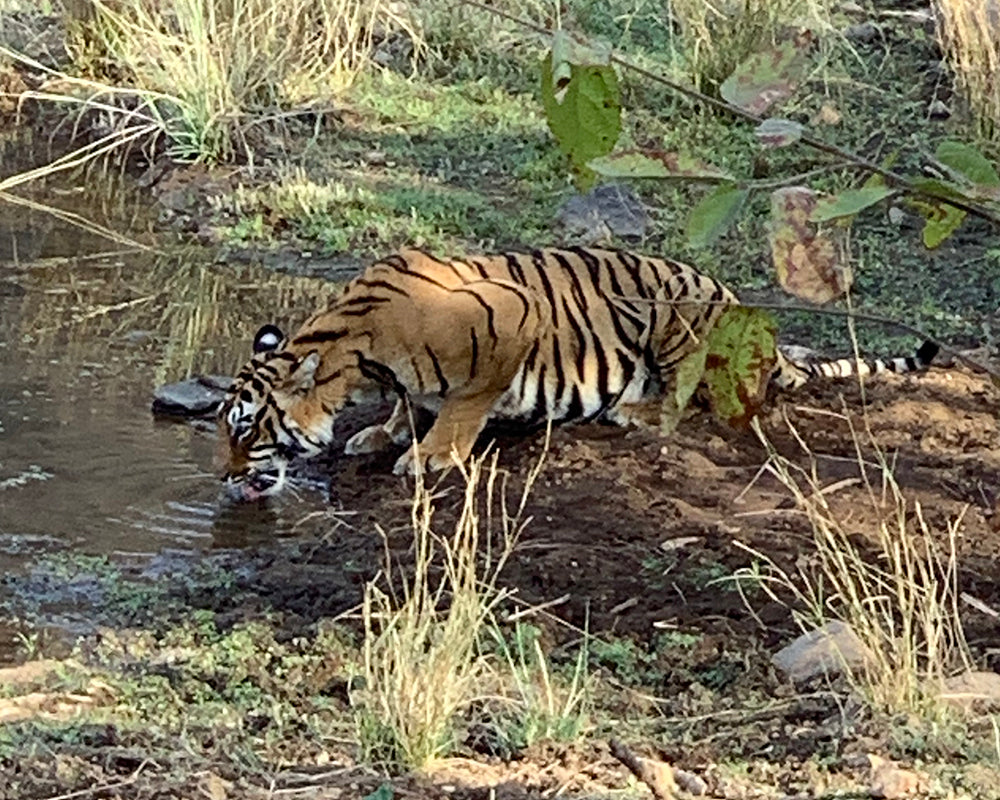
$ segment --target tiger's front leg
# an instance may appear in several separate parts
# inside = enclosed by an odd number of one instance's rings
[[[540,299],[527,287],[499,280],[485,280],[468,283],[448,292],[430,291],[426,297],[413,298],[413,319],[420,320],[421,335],[418,349],[409,341],[409,359],[396,370],[402,376],[407,365],[416,372],[407,376],[410,392],[439,395],[441,404],[434,424],[419,444],[415,443],[397,462],[394,469],[395,474],[416,473],[418,463],[433,471],[444,469],[467,459],[496,405],[507,391],[547,323]]]
[[[392,445],[407,445],[411,440],[413,435],[410,416],[406,403],[401,397],[397,402],[389,418],[385,423],[366,427],[352,436],[345,444],[344,453],[348,455],[357,455],[377,452],[385,449]]]
[[[435,423],[422,441],[413,445],[397,460],[393,470],[396,475],[416,474],[418,463],[424,465],[428,471],[439,471],[466,461],[470,456],[476,441],[489,419],[491,410],[506,390],[504,386],[500,391],[486,391],[476,394],[457,393],[447,396],[442,405]]]

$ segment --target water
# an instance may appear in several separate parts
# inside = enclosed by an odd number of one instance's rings
[[[171,423],[155,419],[149,411],[154,386],[201,373],[232,374],[247,357],[254,330],[267,320],[286,327],[305,316],[334,292],[334,285],[317,279],[293,277],[242,265],[213,264],[213,253],[197,250],[154,253],[125,248],[61,223],[46,215],[0,204],[0,572],[25,563],[46,550],[68,548],[89,553],[126,554],[236,546],[276,536],[300,533],[299,521],[325,506],[324,493],[306,491],[273,506],[234,507],[223,499],[215,468],[216,440],[213,426]],[[121,232],[149,240],[147,210],[118,208],[107,221]],[[101,209],[81,194],[74,205]],[[312,515],[313,525],[322,525],[322,515]]]

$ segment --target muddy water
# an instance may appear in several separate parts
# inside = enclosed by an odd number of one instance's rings
[[[211,426],[172,423],[154,419],[149,410],[154,386],[200,373],[231,374],[246,357],[255,327],[273,317],[283,326],[300,319],[334,290],[333,284],[316,279],[291,277],[253,267],[212,263],[214,254],[201,251],[148,252],[125,248],[38,214],[0,206],[0,575],[48,550],[69,548],[88,553],[127,554],[234,546],[300,531],[303,518],[321,526],[324,495],[310,490],[275,505],[235,507],[223,500],[214,467],[215,439]],[[118,215],[129,222],[131,233],[146,226],[144,213]]]

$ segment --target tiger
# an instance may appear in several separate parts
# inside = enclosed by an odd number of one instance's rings
[[[275,325],[263,325],[253,341],[253,354],[227,391],[218,413],[226,464],[224,480],[232,496],[248,500],[280,492],[290,463],[323,452],[332,441],[334,422],[344,407],[396,397],[389,419],[358,431],[345,442],[344,453],[354,455],[410,444],[393,466],[395,474],[440,470],[468,459],[481,432],[490,420],[523,426],[599,419],[621,425],[640,422],[639,411],[667,387],[678,365],[700,346],[726,308],[740,302],[724,284],[682,262],[621,250],[586,247],[566,247],[461,258],[440,258],[418,249],[407,249],[372,263],[332,301],[287,338]],[[844,359],[817,363],[794,361],[779,350],[770,382],[779,389],[796,388],[813,379],[924,370],[936,355],[936,346],[926,342],[914,356],[881,360]],[[411,404],[436,413],[436,420],[420,441],[411,443]]]

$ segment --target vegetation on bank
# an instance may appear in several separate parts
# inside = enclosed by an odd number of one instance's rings
[[[551,39],[480,8],[354,0],[311,2],[123,0],[67,9],[68,60],[57,74],[8,52],[10,61],[44,76],[37,99],[68,101],[80,126],[110,119],[101,146],[144,140],[141,169],[171,160],[235,167],[235,178],[210,196],[205,214],[216,236],[228,247],[289,247],[321,254],[378,253],[409,242],[449,252],[547,244],[569,235],[553,221],[573,190],[573,154],[553,141],[540,85]],[[767,714],[774,698],[751,681],[769,673],[761,653],[733,655],[759,668],[743,682],[703,667],[692,654],[703,638],[699,631],[666,631],[648,643],[561,630],[558,635],[518,620],[498,575],[522,521],[490,493],[500,477],[474,463],[454,529],[434,525],[435,498],[419,490],[413,507],[414,563],[366,582],[357,613],[287,638],[278,616],[236,622],[178,605],[162,589],[130,584],[105,563],[67,562],[62,569],[96,573],[123,622],[162,609],[163,623],[145,630],[111,629],[33,685],[79,715],[34,717],[0,729],[0,764],[60,747],[131,746],[183,774],[223,763],[235,774],[262,781],[288,765],[360,762],[388,770],[427,766],[445,756],[477,754],[509,759],[543,742],[611,736],[627,724],[638,735],[684,742],[700,712],[722,705],[725,691],[742,692],[740,715]],[[959,139],[996,161],[997,80],[973,25],[945,2],[940,36],[955,73],[939,70],[938,31],[919,19],[809,0],[749,1],[743,16],[706,15],[704,3],[676,2],[670,19],[657,4],[580,2],[565,10],[534,0],[509,1],[501,8],[545,29],[565,28],[592,42],[605,39],[637,65],[716,96],[727,77],[749,57],[775,46],[787,27],[809,25],[817,39],[812,62],[780,113],[833,145],[908,174],[942,166],[940,143]],[[933,759],[960,752],[968,762],[994,760],[995,720],[970,720],[941,702],[937,684],[971,660],[957,615],[955,552],[934,552],[922,514],[902,497],[883,458],[870,493],[880,564],[866,564],[841,520],[831,517],[813,475],[773,456],[769,466],[813,525],[817,566],[792,575],[759,553],[754,567],[734,575],[709,568],[701,578],[746,594],[750,613],[766,596],[791,606],[810,631],[832,618],[851,623],[875,657],[848,685],[865,709],[857,724],[894,756]],[[691,180],[632,180],[651,216],[647,234],[628,244],[694,261],[738,287],[764,289],[774,283],[764,242],[773,188],[801,182],[839,197],[859,188],[858,171],[840,159],[795,145],[762,150],[754,126],[682,97],[671,86],[619,69],[621,120],[614,147],[686,154],[736,177],[743,210],[727,230],[692,241],[689,213],[715,190]],[[929,209],[883,196],[848,215],[857,307],[916,323],[947,339],[979,342],[993,321],[1000,253],[990,222],[969,217],[933,250],[923,250],[922,234],[942,204]],[[811,345],[846,339],[842,322],[804,316],[788,322]],[[990,178],[962,182],[946,170],[935,190],[956,192],[955,200],[994,203]],[[824,774],[840,745],[825,740],[806,756],[811,769]],[[733,737],[733,723],[723,712],[706,736]],[[70,763],[66,785],[87,786],[87,770]],[[738,776],[754,755],[748,750],[724,768]],[[684,682],[687,689],[666,701],[654,692]],[[558,90],[559,64],[549,56],[552,95]],[[484,516],[505,528],[483,533]],[[229,577],[210,574],[199,591]],[[960,96],[940,87],[954,79]]]

